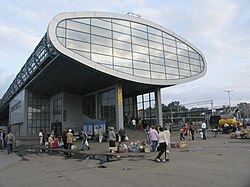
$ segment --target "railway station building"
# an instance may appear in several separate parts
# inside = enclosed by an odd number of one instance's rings
[[[0,124],[5,125],[21,138],[28,137],[36,137],[41,128],[46,132],[54,129],[60,134],[64,128],[71,128],[77,131],[81,130],[84,123],[90,123],[97,124],[102,121],[118,130],[129,124],[131,118],[141,118],[149,124],[163,125],[161,99],[161,88],[168,87],[195,80],[205,75],[207,68],[205,58],[201,51],[185,39],[164,27],[136,16],[118,14],[114,13],[93,11],[89,12],[78,12],[62,13],[54,17],[49,24],[47,31],[19,72],[0,101]]]

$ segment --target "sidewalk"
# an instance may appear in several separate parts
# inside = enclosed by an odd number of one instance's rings
[[[0,152],[0,170],[1,170],[21,160],[23,159],[15,154],[17,153],[7,154],[7,150],[4,150]]]

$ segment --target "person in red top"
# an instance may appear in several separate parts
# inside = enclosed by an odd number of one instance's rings
[[[185,140],[187,140],[188,132],[188,123],[185,123],[184,129],[182,130],[184,130],[184,134]]]

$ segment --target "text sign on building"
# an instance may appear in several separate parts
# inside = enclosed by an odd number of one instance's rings
[[[118,87],[118,104],[121,105],[122,105],[122,88],[120,87]]]

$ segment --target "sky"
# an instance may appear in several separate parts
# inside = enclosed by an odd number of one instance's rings
[[[242,102],[250,103],[250,10],[250,0],[187,0],[183,1],[179,0],[85,0],[45,0],[41,1],[35,0],[2,0],[0,10],[0,99],[2,97],[34,49],[46,32],[49,23],[53,17],[62,12],[85,11],[103,11],[124,14],[131,12],[138,14],[142,18],[158,24],[178,34],[196,46],[204,55],[206,59],[207,67],[206,75],[199,79],[191,82],[161,89],[162,99],[162,103],[167,104],[173,101],[178,101],[183,105],[187,104],[212,100],[214,106],[230,105],[234,106]]]

